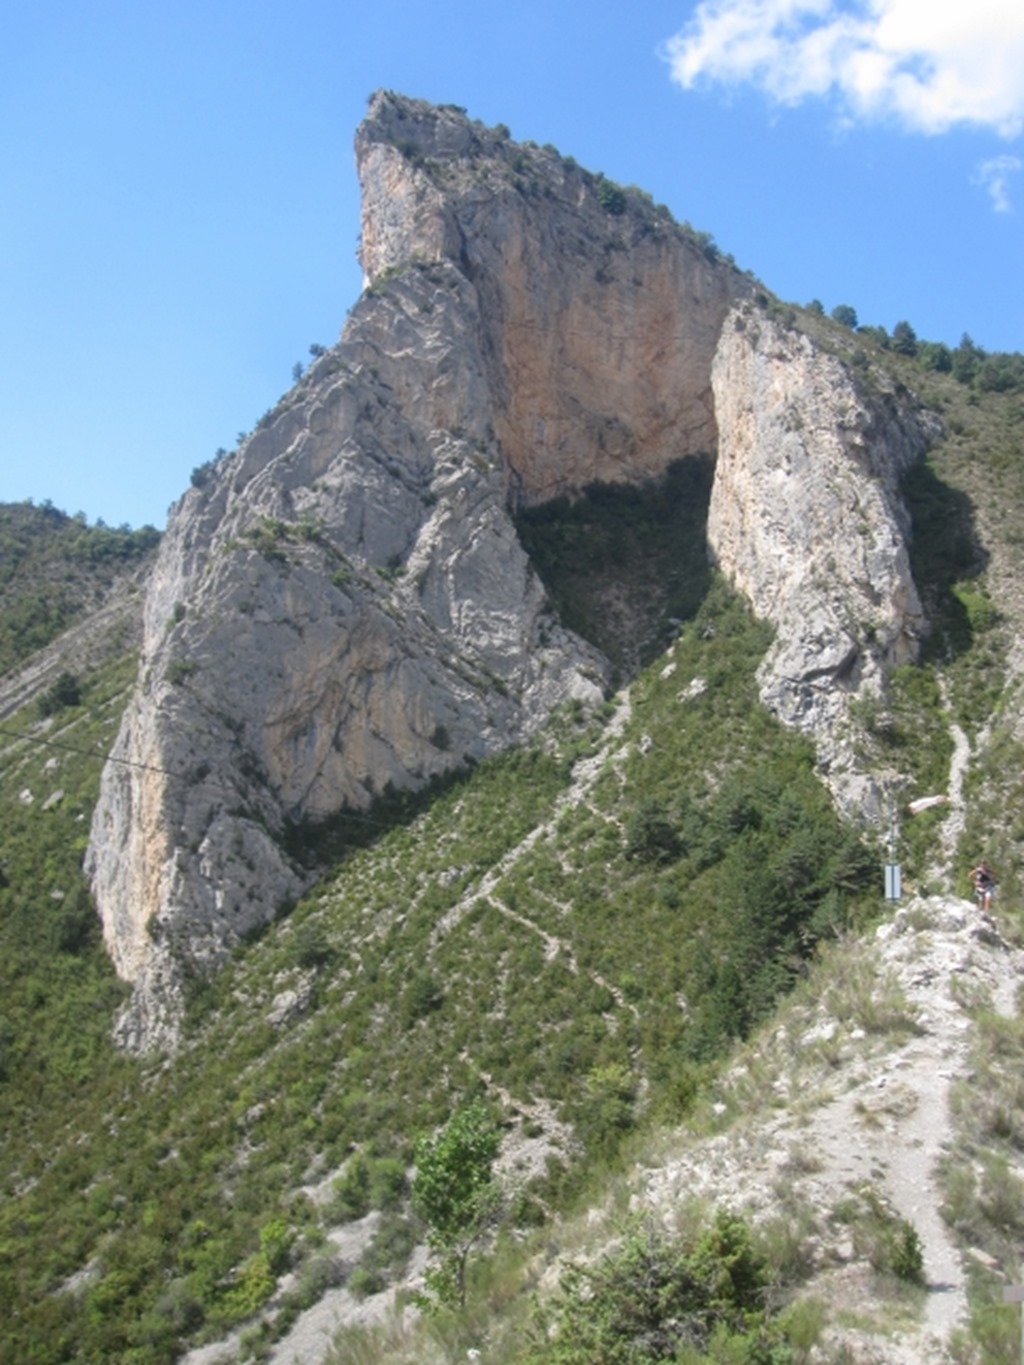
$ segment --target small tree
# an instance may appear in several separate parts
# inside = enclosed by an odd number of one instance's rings
[[[924,342],[918,346],[918,355],[920,363],[926,368],[938,372],[950,372],[952,368],[952,354],[949,348],[942,343],[930,342]]]
[[[424,1307],[443,1305],[465,1307],[465,1268],[470,1251],[487,1229],[495,1224],[500,1213],[501,1191],[491,1172],[500,1146],[500,1133],[480,1101],[456,1112],[436,1136],[422,1138],[416,1146],[416,1174],[412,1186],[413,1207],[428,1226],[427,1240],[439,1263],[425,1273],[428,1294],[420,1299]]]
[[[954,377],[962,383],[969,384],[974,378],[979,366],[986,356],[986,352],[975,344],[969,334],[964,333],[958,346],[952,354],[952,370]]]
[[[894,327],[892,337],[892,346],[895,351],[904,355],[913,356],[917,354],[918,344],[916,333],[912,326],[906,320],[900,320]]]
[[[71,672],[63,671],[56,681],[38,700],[37,704],[39,712],[43,717],[53,716],[66,708],[77,706],[81,703],[81,685],[79,679]]]
[[[627,208],[627,200],[624,191],[614,182],[606,178],[603,174],[599,174],[596,179],[595,186],[599,203],[608,213],[616,216],[624,214]]]
[[[660,803],[654,797],[644,797],[626,821],[625,832],[625,850],[627,858],[653,863],[667,863],[677,857],[681,851],[679,839],[672,823]]]
[[[855,331],[858,325],[858,316],[856,310],[849,304],[838,304],[831,311],[832,320]]]

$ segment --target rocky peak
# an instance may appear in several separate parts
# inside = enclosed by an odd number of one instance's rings
[[[477,344],[494,404],[493,421],[512,501],[538,502],[596,481],[638,480],[660,474],[673,459],[715,449],[716,433],[710,386],[711,363],[724,318],[733,301],[750,293],[750,281],[720,257],[707,241],[682,228],[638,189],[624,189],[562,157],[555,149],[514,143],[503,129],[486,129],[457,110],[379,93],[355,141],[363,195],[362,260],[369,284],[414,265],[427,272],[439,265],[454,268],[472,287],[476,302]]]
[[[313,875],[289,855],[287,835],[521,741],[567,698],[598,700],[609,676],[606,659],[558,623],[514,529],[512,510],[600,482],[648,481],[683,456],[718,454],[710,544],[724,571],[780,629],[763,694],[786,720],[813,729],[826,765],[838,766],[829,742],[839,695],[911,651],[921,617],[907,565],[895,478],[925,438],[893,398],[871,401],[828,354],[749,307],[750,281],[639,191],[619,187],[560,156],[472,122],[459,110],[378,94],[355,140],[363,197],[362,261],[369,281],[336,346],[324,353],[236,451],[207,470],[173,510],[149,586],[140,674],[96,808],[87,862],[113,961],[135,990],[118,1032],[129,1047],[173,1046],[187,977],[217,967],[233,944],[292,902]]]

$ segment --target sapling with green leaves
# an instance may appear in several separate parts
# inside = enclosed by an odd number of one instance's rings
[[[413,1207],[427,1225],[427,1241],[437,1261],[425,1274],[427,1293],[418,1297],[421,1305],[429,1309],[443,1306],[463,1308],[466,1300],[466,1266],[471,1249],[499,1219],[503,1200],[501,1188],[493,1173],[493,1164],[500,1148],[500,1132],[485,1106],[479,1100],[455,1112],[438,1134],[421,1138],[416,1147],[416,1173],[412,1186]]]

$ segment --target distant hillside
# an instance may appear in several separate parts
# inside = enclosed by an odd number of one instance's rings
[[[100,521],[90,527],[82,517],[71,517],[48,503],[0,504],[0,676],[6,674],[103,601],[116,579],[145,559],[159,541],[161,535],[151,525],[133,531],[127,527],[109,528]]]

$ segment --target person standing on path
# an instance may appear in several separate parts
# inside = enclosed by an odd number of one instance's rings
[[[996,883],[996,879],[986,859],[982,858],[977,866],[970,870],[969,875],[975,890],[975,894],[979,907],[983,912],[988,913],[991,909]]]

